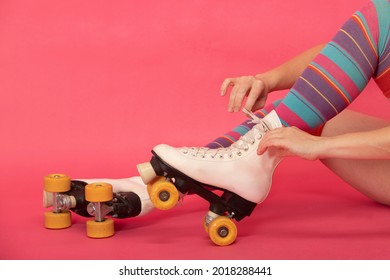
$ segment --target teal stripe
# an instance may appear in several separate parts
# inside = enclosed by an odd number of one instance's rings
[[[388,0],[374,0],[372,1],[376,8],[378,17],[379,29],[379,39],[378,46],[379,56],[381,57],[384,53],[386,49],[386,47],[389,42],[389,37],[390,15],[390,4]]]
[[[300,94],[293,89],[291,89],[290,94],[287,95],[283,102],[287,107],[304,121],[310,128],[317,128],[319,123],[324,123],[326,120],[322,117],[320,112],[314,107],[309,103],[302,98]]]
[[[364,72],[350,55],[343,50],[339,45],[334,42],[331,42],[320,52],[336,64],[351,78],[360,91],[364,89],[368,82],[367,78],[364,74]]]
[[[242,135],[246,134],[249,130],[249,128],[242,125],[239,126],[234,128],[233,131],[234,131],[240,134],[241,135]]]
[[[351,102],[353,101],[353,99],[343,86],[327,71],[321,66],[318,64],[314,62],[311,63],[311,64],[318,68],[324,74],[344,93],[347,99]]]

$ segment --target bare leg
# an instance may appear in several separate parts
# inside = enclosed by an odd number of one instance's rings
[[[326,159],[322,161],[325,165],[346,182],[365,195],[380,203],[390,205],[390,160],[356,160],[334,159]],[[322,132],[322,136],[331,136],[343,134],[351,132],[366,131],[377,129],[390,125],[389,121],[369,116],[349,110],[345,110],[331,120],[326,123]]]

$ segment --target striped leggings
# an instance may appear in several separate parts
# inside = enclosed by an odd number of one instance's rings
[[[264,117],[270,110],[275,110],[284,126],[295,126],[309,133],[318,134],[325,123],[346,108],[363,90],[371,78],[374,79],[386,97],[390,98],[390,36],[389,32],[390,20],[390,0],[372,0],[350,17],[332,39],[308,66],[284,98],[268,105],[255,114],[260,117]],[[254,125],[248,120],[206,146],[212,148],[227,147],[234,143]]]

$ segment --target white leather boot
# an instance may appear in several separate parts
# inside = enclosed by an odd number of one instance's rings
[[[188,147],[176,148],[163,144],[157,145],[152,152],[158,159],[168,166],[180,172],[201,184],[229,191],[249,201],[257,204],[262,202],[268,194],[271,186],[273,173],[281,158],[273,154],[268,149],[261,157],[257,153],[257,149],[262,138],[267,131],[277,128],[282,126],[280,121],[275,111],[271,111],[268,115],[261,119],[253,114],[248,112],[256,125],[235,143],[227,148],[212,149],[201,147]],[[145,185],[149,183],[157,176],[152,169],[150,164],[140,164],[138,169]]]

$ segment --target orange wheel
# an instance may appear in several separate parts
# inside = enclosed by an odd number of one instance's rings
[[[147,191],[150,198],[151,191],[153,187],[153,185],[152,184],[148,184],[147,187]]]
[[[161,210],[167,210],[173,208],[177,203],[179,199],[179,193],[174,184],[170,182],[163,180],[165,181],[159,181],[153,184],[153,186],[150,193],[150,197],[151,201],[155,207]]]
[[[85,190],[85,199],[90,202],[105,202],[109,201],[113,199],[113,188],[111,184],[103,183],[94,183],[86,185]]]
[[[87,236],[93,238],[105,238],[110,237],[114,235],[114,221],[111,219],[106,219],[105,221],[99,222],[92,220],[87,221],[86,228],[87,232]]]
[[[162,182],[166,181],[166,178],[161,176],[157,177],[156,177],[153,181],[148,184],[147,185],[147,191],[150,197],[151,190],[153,189],[154,184],[156,184],[158,182]]]
[[[71,188],[71,181],[70,177],[64,174],[51,174],[44,177],[44,190],[48,192],[65,192],[70,190]]]
[[[209,236],[213,243],[220,246],[225,246],[229,245],[234,242],[237,236],[237,228],[233,221],[229,218],[225,216],[220,216],[211,221],[209,225],[208,230]]]
[[[72,223],[71,218],[71,212],[67,211],[63,211],[59,213],[54,213],[50,211],[46,211],[44,215],[44,226],[49,229],[61,229],[70,227]]]

